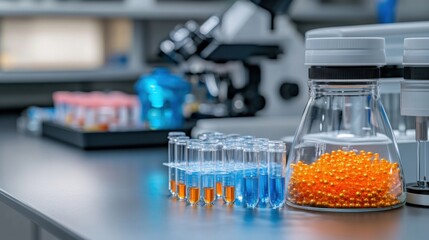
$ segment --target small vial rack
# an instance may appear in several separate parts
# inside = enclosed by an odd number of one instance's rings
[[[191,205],[199,205],[204,206],[222,203],[226,205],[236,205],[248,208],[255,208],[260,207],[277,209],[283,207],[285,200],[285,185],[286,151],[285,143],[280,141],[271,141],[265,138],[256,138],[252,136],[243,136],[236,134],[225,134],[217,132],[208,132],[199,135],[197,139],[191,139],[180,132],[169,132],[169,138],[168,151],[169,161],[163,164],[169,168],[169,190],[172,196],[184,201]]]

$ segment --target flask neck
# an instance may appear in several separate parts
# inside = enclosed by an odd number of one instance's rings
[[[314,97],[318,95],[333,95],[342,96],[340,95],[349,96],[362,96],[366,95],[375,97],[379,97],[379,84],[378,79],[353,79],[341,80],[337,79],[333,80],[327,79],[309,79],[310,96]]]

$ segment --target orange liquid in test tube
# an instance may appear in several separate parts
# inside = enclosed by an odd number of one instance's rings
[[[219,197],[223,196],[222,182],[221,184],[221,182],[217,182],[216,185],[216,195]]]
[[[177,191],[176,181],[175,180],[171,180],[170,183],[170,188],[172,193],[176,193]]]
[[[225,186],[225,202],[229,204],[229,203],[233,203],[235,200],[235,187],[233,186]]]
[[[208,187],[209,188],[204,188],[204,202],[207,204],[212,204],[215,199],[215,197],[214,192],[215,194],[214,188]]]
[[[186,185],[183,183],[179,183],[178,186],[178,198],[181,199],[185,199],[186,197]]]
[[[193,205],[194,204],[198,203],[198,202],[200,198],[200,189],[196,187],[190,187],[189,190],[189,194],[188,199],[189,203]]]

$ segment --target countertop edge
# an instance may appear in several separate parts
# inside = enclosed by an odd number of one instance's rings
[[[0,201],[1,201],[18,212],[22,214],[34,223],[38,225],[52,234],[61,239],[68,240],[81,240],[86,239],[79,235],[50,218],[38,211],[22,202],[21,202],[11,195],[2,189],[0,189]]]

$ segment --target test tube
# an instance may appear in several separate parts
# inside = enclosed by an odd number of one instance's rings
[[[53,93],[53,98],[55,110],[55,117],[56,121],[63,123],[65,122],[65,118],[67,109],[67,102],[70,95],[70,93],[68,92],[62,91],[58,91]]]
[[[85,110],[84,123],[83,127],[86,131],[90,131],[99,130],[97,129],[96,120],[96,113],[97,103],[96,101],[92,101],[92,99],[88,99],[84,104],[86,111]]]
[[[275,209],[279,208],[283,206],[285,202],[285,185],[286,163],[286,144],[281,141],[270,141],[268,149],[268,161],[269,165],[268,169],[269,179],[269,200],[272,208]]]
[[[222,158],[223,166],[225,174],[224,174],[222,179],[223,191],[223,198],[224,202],[228,205],[233,204],[235,200],[235,176],[233,166],[234,168],[234,141],[228,140],[223,144],[222,151]]]
[[[199,158],[202,164],[202,171],[201,180],[203,192],[202,195],[203,202],[207,205],[212,205],[215,199],[215,182],[214,165],[216,157],[216,150],[217,142],[203,142],[202,147],[199,153]]]
[[[172,196],[176,196],[177,195],[176,174],[176,170],[174,165],[176,161],[175,160],[175,144],[176,138],[185,136],[186,134],[183,132],[169,132],[168,135],[168,170],[169,190]]]
[[[72,123],[73,126],[76,127],[80,128],[83,127],[84,123],[85,115],[85,103],[87,100],[88,93],[80,93],[78,97],[75,100],[75,109],[74,120]]]
[[[177,194],[179,200],[185,200],[186,196],[186,161],[187,163],[186,154],[186,147],[189,141],[189,137],[180,137],[176,139],[175,148],[175,156],[176,172]]]
[[[213,136],[215,132],[205,132],[198,134],[198,139],[204,141],[208,140],[210,136]]]
[[[215,146],[216,150],[215,157],[215,177],[216,195],[217,199],[218,199],[222,198],[223,194],[223,183],[222,185],[223,178],[226,172],[225,173],[225,168],[222,156],[222,148],[225,140],[223,136],[215,139],[215,141],[218,141]]]
[[[250,208],[254,208],[258,205],[259,199],[259,143],[253,140],[252,142],[244,144],[243,149],[243,161],[244,165],[243,174],[243,202],[245,207]]]
[[[116,120],[115,125],[120,128],[125,128],[129,127],[130,118],[129,109],[130,111],[129,104],[129,103],[125,95],[118,95],[116,96],[112,96],[113,100],[114,107],[116,108]]]
[[[259,150],[259,203],[265,206],[269,203],[268,182],[268,157],[267,155],[269,139],[265,138],[258,138],[254,140],[259,144],[260,149]]]
[[[233,143],[233,150],[234,166],[234,170],[235,192],[235,202],[233,202],[237,205],[241,205],[243,202],[243,171],[244,167],[243,160],[243,141],[241,138],[237,138]]]
[[[100,103],[97,110],[97,123],[100,130],[107,131],[109,130],[113,123],[115,118],[115,110],[111,103],[111,101],[107,95],[104,95],[104,97],[100,97]]]
[[[191,205],[196,205],[199,203],[201,195],[200,193],[201,185],[201,173],[202,165],[198,156],[199,151],[201,148],[201,141],[197,139],[193,139],[188,142],[186,151],[187,155],[186,181],[187,191],[187,202]]]

